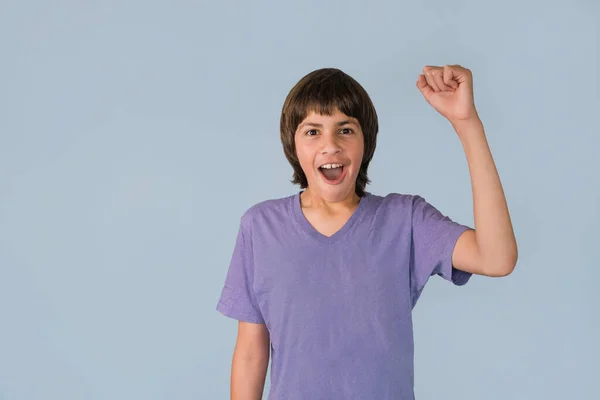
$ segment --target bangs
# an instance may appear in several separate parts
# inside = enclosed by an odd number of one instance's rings
[[[287,115],[290,126],[297,127],[306,117],[310,112],[330,116],[338,110],[343,113],[351,117],[356,118],[361,122],[361,101],[360,90],[343,72],[335,70],[328,74],[324,74],[316,79],[311,80],[310,74],[307,78],[306,82],[301,82],[298,88],[298,91],[286,108],[289,114]]]

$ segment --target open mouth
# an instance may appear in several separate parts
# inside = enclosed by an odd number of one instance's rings
[[[345,176],[346,172],[346,167],[341,164],[329,164],[319,167],[320,173],[325,182],[329,184],[334,185],[338,184],[342,182]]]

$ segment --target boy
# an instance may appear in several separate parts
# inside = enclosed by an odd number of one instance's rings
[[[377,114],[367,93],[354,79],[337,69],[320,69],[307,74],[291,90],[284,103],[280,123],[281,138],[285,154],[294,171],[293,183],[299,184],[302,190],[289,197],[264,201],[249,208],[242,218],[230,266],[217,308],[223,315],[239,320],[231,374],[231,400],[261,400],[270,353],[272,358],[270,400],[404,400],[413,399],[413,337],[411,313],[429,277],[439,275],[457,285],[465,285],[472,274],[499,277],[511,273],[517,261],[517,247],[502,187],[474,104],[471,71],[458,65],[426,66],[416,84],[428,103],[449,120],[461,141],[467,156],[473,191],[475,229],[453,222],[421,197],[394,193],[379,197],[366,191],[368,167],[374,153],[378,128]]]

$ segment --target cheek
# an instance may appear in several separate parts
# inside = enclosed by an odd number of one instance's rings
[[[360,164],[362,161],[364,154],[364,145],[361,141],[361,143],[356,143],[355,146],[354,144],[350,150],[352,155],[353,161]]]
[[[300,147],[296,147],[296,154],[299,162],[302,168],[305,172],[306,173],[308,169],[309,170],[312,165],[313,161],[312,159],[311,152],[304,146],[305,147],[301,146]]]

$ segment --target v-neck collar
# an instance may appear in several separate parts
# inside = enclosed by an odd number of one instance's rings
[[[303,191],[303,189],[291,197],[292,203],[292,212],[301,229],[313,239],[322,244],[331,244],[343,240],[355,225],[363,213],[366,206],[366,201],[370,194],[368,192],[360,198],[360,200],[356,208],[342,227],[331,236],[327,236],[316,230],[310,223],[302,210],[300,197]]]

